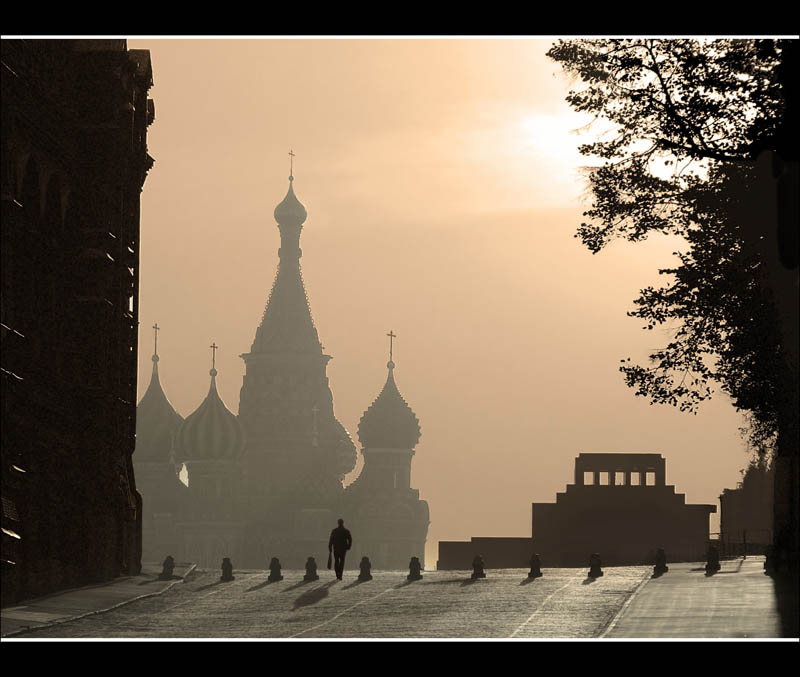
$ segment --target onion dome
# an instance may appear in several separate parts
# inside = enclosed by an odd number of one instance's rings
[[[289,180],[289,189],[283,201],[277,205],[274,211],[274,216],[277,222],[282,225],[290,225],[299,226],[303,224],[307,217],[307,212],[305,208],[295,195],[292,182],[294,177],[290,175]]]
[[[150,383],[147,390],[137,406],[135,461],[158,461],[169,462],[174,436],[184,419],[175,410],[164,393],[159,379],[158,366],[159,358],[156,345],[156,351],[152,357],[153,369]]]
[[[244,430],[237,417],[227,409],[218,394],[215,380],[218,371],[214,368],[210,369],[211,382],[208,394],[196,411],[189,415],[180,427],[176,436],[176,449],[179,459],[183,461],[216,460],[236,460],[240,458],[245,444]]]
[[[420,439],[421,433],[418,419],[401,395],[396,385],[393,374],[394,363],[391,359],[387,364],[389,371],[386,383],[379,395],[361,418],[358,428],[358,436],[362,446],[366,448],[381,448],[412,449]]]

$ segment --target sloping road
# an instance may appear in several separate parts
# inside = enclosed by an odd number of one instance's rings
[[[468,572],[425,572],[422,581],[407,582],[405,572],[373,572],[374,580],[360,584],[350,570],[339,583],[324,570],[319,581],[304,583],[302,571],[284,571],[284,581],[270,583],[266,571],[238,571],[234,582],[220,583],[218,571],[196,572],[160,595],[142,599],[107,612],[24,633],[24,638],[54,637],[153,638],[277,638],[303,640],[322,638],[488,638],[496,639],[633,637],[781,637],[772,579],[763,575],[763,558],[723,563],[722,572],[707,578],[701,564],[671,564],[669,573],[653,580],[651,567],[606,567],[604,576],[595,580],[586,578],[586,569],[543,569],[543,578],[528,580],[525,570],[487,570],[487,578],[471,582]]]
[[[669,573],[649,581],[631,599],[617,621],[613,623],[605,633],[605,637],[646,638],[772,638],[781,637],[781,621],[775,596],[773,579],[763,574],[764,557],[751,557],[745,560],[724,561],[719,572],[711,576],[706,575],[702,563],[689,564],[685,563],[669,564]]]

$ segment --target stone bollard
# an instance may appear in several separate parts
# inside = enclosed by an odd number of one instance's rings
[[[604,575],[601,566],[601,561],[600,557],[598,553],[593,553],[590,557],[590,563],[589,561],[590,569],[587,576],[590,578],[595,578],[600,577]]]
[[[270,570],[270,574],[267,579],[272,582],[283,580],[283,576],[281,574],[281,566],[279,561],[277,557],[273,557],[270,562],[269,568]]]
[[[219,581],[225,582],[232,581],[236,578],[233,575],[233,567],[230,558],[225,557],[222,561],[221,568],[222,574]]]
[[[372,580],[371,569],[371,563],[368,557],[363,556],[359,565],[360,571],[358,578],[359,581],[367,581]]]
[[[407,576],[407,580],[412,581],[419,580],[423,578],[421,571],[421,565],[418,557],[412,557],[410,561],[409,568],[410,574]]]
[[[471,576],[472,580],[475,580],[479,578],[485,578],[486,576],[484,569],[485,564],[480,554],[475,556],[475,557],[472,563],[473,568],[473,572]]]
[[[709,547],[707,560],[708,559],[705,569],[708,574],[714,573],[720,570],[721,566],[719,560],[719,555],[717,547],[713,545]]]
[[[308,557],[305,567],[306,571],[303,581],[314,581],[319,579],[317,572],[317,565],[315,561],[314,557]]]
[[[538,553],[534,553],[531,558],[530,563],[531,568],[527,578],[535,578],[543,576],[541,569],[540,558]]]
[[[665,552],[663,548],[658,548],[656,554],[655,558],[654,575],[659,576],[667,572],[668,572],[669,568],[666,563],[666,556]]]
[[[171,580],[173,577],[173,572],[175,565],[174,558],[169,554],[165,559],[162,566],[162,571],[158,578],[160,580]]]

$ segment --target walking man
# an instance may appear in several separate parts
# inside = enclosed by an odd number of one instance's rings
[[[329,541],[329,552],[333,553],[335,572],[338,580],[342,580],[343,571],[346,551],[350,549],[352,544],[352,538],[350,532],[344,526],[344,521],[340,518],[338,521],[338,527],[332,530]]]

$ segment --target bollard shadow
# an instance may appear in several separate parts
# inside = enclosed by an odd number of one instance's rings
[[[470,578],[465,580],[461,583],[461,587],[463,587],[471,585],[483,579],[477,578]]]
[[[343,590],[348,590],[357,586],[363,583],[370,582],[368,581],[372,579],[366,580],[355,579],[357,580],[348,585],[343,587]]]
[[[660,578],[662,575],[663,577],[663,572],[654,572],[651,577],[651,579],[653,579]]]
[[[269,585],[274,582],[268,579],[263,582],[251,587],[246,590],[245,589],[245,593],[258,590],[263,588]]]
[[[297,583],[281,591],[283,593],[298,589],[314,581],[310,581],[302,580]]]
[[[175,580],[181,580],[182,578],[181,576],[173,575],[166,577],[160,575],[155,578],[152,582],[161,582]]]
[[[597,581],[598,579],[595,577],[591,577],[587,576],[587,578],[581,583],[584,585],[588,585]]]
[[[140,586],[160,582],[160,579],[156,578],[155,579],[142,581],[136,585]]]
[[[329,588],[336,584],[338,581],[331,581],[331,582],[310,590],[303,594],[294,601],[292,611],[317,603],[329,595]]]
[[[195,589],[193,592],[199,592],[216,586],[221,584],[223,582],[219,580],[218,580],[213,583],[208,584]]]
[[[447,584],[462,583],[464,579],[460,578],[453,578],[455,579],[436,580],[428,582],[431,585]]]
[[[519,585],[522,586],[527,585],[533,582],[538,578],[540,577],[527,577],[521,581]]]
[[[395,585],[395,589],[399,589],[407,586],[417,582],[422,579],[408,580],[407,578],[407,580],[396,586]]]

